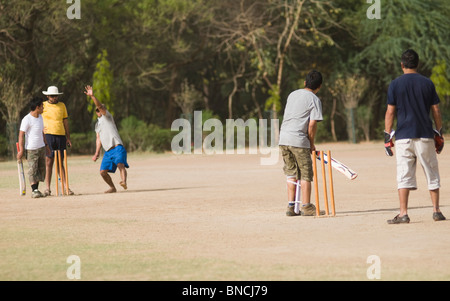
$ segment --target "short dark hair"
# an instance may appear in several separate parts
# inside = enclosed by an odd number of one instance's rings
[[[29,103],[30,110],[32,111],[36,110],[36,108],[42,105],[44,100],[40,97],[35,97],[31,99]]]
[[[409,49],[405,51],[404,51],[401,58],[401,62],[402,62],[405,68],[411,69],[415,69],[418,67],[419,61],[419,56],[414,50],[410,49]]]
[[[305,82],[305,87],[311,89],[311,90],[315,90],[321,86],[323,81],[321,73],[315,70],[313,70],[307,74]]]

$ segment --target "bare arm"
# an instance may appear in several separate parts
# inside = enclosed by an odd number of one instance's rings
[[[385,116],[385,132],[387,133],[391,133],[393,127],[395,116],[396,107],[392,105],[388,105],[387,108]]]
[[[86,90],[84,93],[88,96],[90,96],[94,103],[96,107],[102,115],[106,115],[106,109],[95,96],[93,92],[93,91],[92,87],[88,85],[88,86],[85,87],[85,91]]]
[[[66,135],[66,138],[68,146],[70,147],[72,146],[70,138],[69,125],[68,120],[66,117],[64,120],[63,118],[63,123]]]
[[[46,137],[44,131],[42,132],[43,136],[43,140],[45,145],[46,154],[49,155],[51,154],[51,151],[46,140]]]
[[[317,121],[315,120],[310,120],[308,128],[308,134],[310,142],[310,148],[311,152],[315,151],[316,150],[315,145],[315,137],[317,129]]]
[[[94,156],[93,155],[92,159],[94,162],[99,158],[100,152],[102,146],[99,134],[97,132],[96,141],[96,150]]]
[[[23,157],[24,153],[24,138],[25,132],[21,131],[19,131],[18,144],[19,142],[19,149],[17,155],[17,159],[19,160]]]
[[[431,108],[432,115],[435,123],[436,129],[439,131],[441,131],[442,127],[442,119],[439,104],[435,104],[437,105],[433,105]]]

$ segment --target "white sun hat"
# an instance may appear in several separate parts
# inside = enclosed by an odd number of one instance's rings
[[[45,95],[60,95],[64,94],[61,92],[60,94],[58,88],[55,86],[49,86],[47,90],[48,91],[43,91],[41,92]]]

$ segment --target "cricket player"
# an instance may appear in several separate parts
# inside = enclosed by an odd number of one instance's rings
[[[105,150],[100,169],[100,174],[104,180],[110,187],[105,193],[114,193],[117,191],[115,186],[109,173],[115,173],[116,169],[119,168],[121,179],[120,184],[126,191],[127,187],[127,172],[126,168],[130,168],[127,162],[127,154],[112,116],[103,104],[95,97],[91,86],[86,86],[84,93],[92,99],[96,107],[96,112],[98,119],[95,128],[97,134],[96,143],[96,152],[92,158],[94,162],[99,158],[101,147]]]
[[[305,88],[293,91],[288,97],[280,132],[279,145],[284,162],[284,172],[287,178],[288,205],[286,213],[287,216],[297,216],[301,215],[308,216],[316,215],[316,207],[310,203],[311,193],[311,183],[313,180],[313,172],[311,155],[315,148],[314,142],[317,128],[317,123],[323,120],[322,113],[322,105],[320,100],[316,95],[321,88],[322,82],[322,76],[320,72],[314,70],[308,73],[304,82]],[[302,204],[299,212],[295,212],[294,208],[297,186],[297,181],[300,181],[301,200]]]

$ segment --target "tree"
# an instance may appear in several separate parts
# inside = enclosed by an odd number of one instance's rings
[[[26,106],[30,97],[26,94],[25,89],[23,83],[14,82],[8,79],[4,79],[0,77],[0,104],[3,104],[0,107],[0,112],[2,116],[6,121],[7,137],[9,142],[11,142],[8,148],[11,155],[14,158],[16,148],[14,143],[18,138],[19,129],[21,118],[20,113]]]
[[[189,84],[188,79],[185,79],[181,85],[180,92],[175,95],[174,100],[181,110],[185,117],[191,121],[191,118],[193,115],[195,104],[201,100],[201,93],[195,89],[195,87],[191,84]]]
[[[97,57],[98,61],[95,71],[93,75],[93,89],[98,100],[107,107],[110,112],[114,115],[114,103],[111,98],[111,91],[113,80],[113,75],[110,69],[110,64],[107,58],[107,50],[104,49]],[[88,110],[92,115],[94,121],[97,117],[95,110],[96,108],[94,103],[88,98]]]
[[[360,25],[356,28],[359,46],[363,47],[362,51],[356,56],[356,61],[370,67],[366,71],[369,75],[380,78],[386,86],[400,70],[400,56],[407,48],[414,48],[419,54],[421,63],[419,67],[423,73],[429,74],[432,68],[439,60],[450,61],[450,38],[448,32],[450,25],[450,2],[446,0],[427,1],[417,0],[385,0],[382,5],[382,20],[376,21],[367,19],[364,14],[357,14],[360,18]]]
[[[253,78],[248,78],[247,82],[254,84],[259,82],[254,78],[260,78],[266,85],[265,90],[270,95],[264,107],[272,109],[272,118],[277,119],[281,108],[281,96],[286,65],[287,63],[292,64],[290,58],[294,44],[296,50],[301,52],[303,47],[321,47],[325,45],[333,45],[333,40],[327,32],[333,26],[340,26],[332,20],[337,12],[332,5],[332,1],[313,1],[301,0],[289,1],[285,0],[261,1],[232,0],[234,1],[223,1],[217,6],[217,10],[221,10],[220,18],[211,20],[215,23],[217,39],[221,39],[223,45],[231,45],[235,44],[244,45],[249,56],[251,66],[254,70]]]
[[[355,109],[357,108],[362,96],[365,92],[368,86],[368,81],[366,78],[356,74],[337,78],[333,86],[330,90],[332,92],[333,96],[339,99],[343,105],[345,109],[345,114],[347,117],[347,130],[349,142],[356,143],[356,124]]]
[[[443,127],[446,129],[450,127],[450,83],[448,79],[447,72],[447,66],[445,61],[438,61],[438,64],[432,68],[432,73],[430,77],[434,84],[436,88],[437,93],[441,101],[441,107],[443,123]]]

